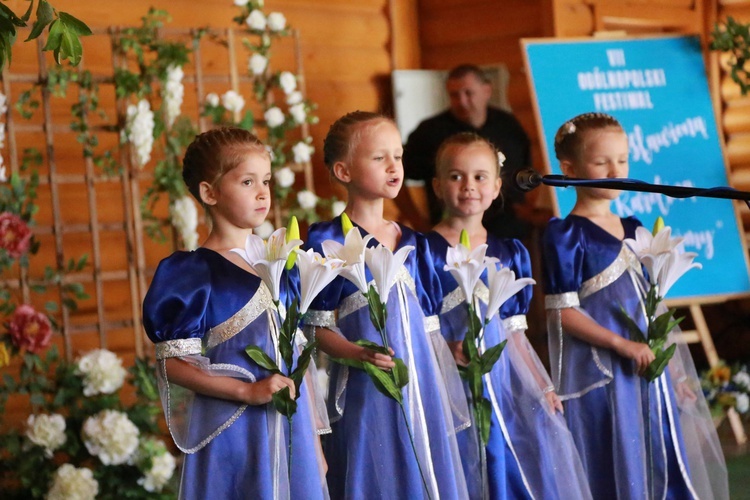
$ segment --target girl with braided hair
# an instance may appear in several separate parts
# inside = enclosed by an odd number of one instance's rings
[[[655,357],[648,345],[631,340],[625,316],[631,317],[646,332],[643,302],[648,286],[638,259],[622,240],[633,237],[640,222],[634,217],[621,218],[611,211],[611,203],[618,195],[619,191],[577,186],[577,200],[570,214],[563,219],[551,219],[543,239],[544,277],[548,315],[551,372],[557,393],[564,402],[566,420],[580,454],[595,499],[728,498],[724,459],[690,357],[683,344],[663,374],[652,383],[640,376]],[[555,151],[563,173],[573,178],[594,179],[628,177],[628,137],[616,119],[603,113],[587,113],[575,117],[560,127],[555,138]]]

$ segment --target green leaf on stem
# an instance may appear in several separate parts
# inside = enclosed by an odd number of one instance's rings
[[[338,364],[359,369],[364,369],[363,364],[361,361],[348,358],[342,358],[330,357],[329,360]]]
[[[625,322],[629,332],[632,340],[638,342],[642,343],[646,343],[646,339],[641,330],[640,327],[624,308],[621,304],[620,309],[622,317]]]
[[[45,0],[40,0],[40,1],[37,7],[36,16],[36,20],[33,25],[31,32],[25,41],[35,39],[43,32],[44,28],[52,22],[54,18],[54,10],[50,4]],[[27,21],[28,17],[26,17]]]
[[[361,339],[354,342],[355,344],[373,351],[390,356],[390,352],[388,349],[381,345],[366,339]]]
[[[650,382],[652,382],[658,378],[664,371],[669,362],[673,356],[676,348],[676,344],[672,344],[666,349],[657,353],[656,358],[647,368],[643,376],[646,379]]]
[[[476,424],[483,444],[488,443],[490,431],[492,409],[490,401],[483,397],[482,397],[476,402],[475,400],[474,409]]]
[[[382,304],[379,294],[373,285],[370,285],[369,291],[366,295],[368,302],[370,317],[373,324],[380,333],[385,329],[387,318],[387,311],[384,304]]]
[[[403,397],[400,388],[397,387],[394,382],[391,375],[369,362],[363,362],[363,366],[365,371],[371,378],[377,390],[386,396],[397,401],[400,405],[403,404]]]
[[[409,382],[409,373],[407,368],[404,362],[401,358],[393,357],[392,359],[395,364],[395,366],[391,371],[394,382],[396,386],[400,389],[406,386]]]
[[[293,372],[291,372],[290,377],[295,382],[296,396],[296,400],[300,395],[300,386],[304,377],[304,375],[310,363],[312,355],[318,343],[318,339],[317,338],[306,345],[297,360],[297,364]]]
[[[252,360],[261,367],[273,373],[281,374],[280,370],[274,361],[259,347],[254,345],[250,345],[245,348],[245,351]]]
[[[277,411],[288,418],[291,418],[296,412],[297,408],[297,404],[295,400],[291,398],[289,387],[285,387],[272,395],[272,402]]]
[[[484,354],[480,358],[480,368],[481,374],[485,374],[490,372],[492,368],[498,360],[505,347],[507,339],[494,346],[486,350]]]

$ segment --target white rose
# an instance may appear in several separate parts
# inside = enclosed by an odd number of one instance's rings
[[[115,410],[104,410],[86,419],[82,428],[82,438],[87,449],[91,455],[97,456],[104,465],[117,465],[128,463],[133,458],[139,443],[139,430],[128,418],[126,414]]]
[[[346,207],[346,202],[342,201],[337,201],[333,203],[331,207],[332,213],[334,217],[341,215],[344,211]]]
[[[84,394],[87,397],[99,394],[109,394],[113,393],[123,385],[126,375],[126,371],[122,366],[122,360],[110,351],[103,349],[96,349],[91,351],[79,359],[77,365],[75,374],[83,376]]]
[[[250,58],[248,63],[248,67],[251,72],[255,75],[260,75],[264,72],[266,68],[268,63],[268,59],[264,56],[258,53],[254,53]]]
[[[253,229],[253,234],[257,235],[263,239],[267,239],[274,231],[275,229],[273,225],[270,221],[264,221],[261,225]]]
[[[279,74],[279,84],[285,94],[289,94],[295,91],[297,83],[295,75],[290,72],[286,71]]]
[[[506,157],[501,151],[497,151],[498,163],[501,168],[503,166],[505,161],[506,161]]]
[[[736,402],[735,405],[736,411],[743,414],[747,412],[750,408],[750,396],[745,393],[735,393],[735,398]]]
[[[274,175],[277,184],[282,188],[287,188],[293,185],[295,180],[295,173],[288,167],[283,167],[275,172]]]
[[[307,190],[303,190],[297,193],[297,200],[301,208],[308,210],[315,208],[318,201],[318,196],[312,192]]]
[[[299,91],[295,91],[290,93],[287,97],[287,104],[292,105],[298,104],[302,102],[303,100],[303,96],[301,92]]]
[[[46,457],[51,459],[53,452],[65,443],[67,438],[65,434],[66,424],[64,417],[58,414],[48,415],[44,414],[30,415],[27,420],[27,426],[26,437],[33,443],[44,448]]]
[[[249,2],[249,0],[234,0],[234,5],[239,6],[244,6],[248,4]]]
[[[205,98],[207,104],[212,107],[216,107],[220,105],[220,100],[219,96],[215,93],[209,93]]]
[[[221,98],[222,104],[224,108],[231,112],[239,112],[243,109],[245,105],[245,101],[243,97],[234,90],[229,90],[223,94]]]
[[[281,31],[285,28],[286,24],[286,20],[285,16],[281,13],[277,12],[273,12],[268,15],[267,21],[269,29],[276,32]]]
[[[295,163],[305,163],[310,161],[312,152],[313,152],[314,148],[305,142],[301,141],[292,146],[292,150],[293,154]]]
[[[178,231],[187,250],[195,250],[198,245],[198,235],[197,231],[198,219],[198,212],[196,207],[192,200],[188,195],[174,201],[170,206],[169,210],[171,223]]]
[[[264,117],[267,125],[270,128],[275,128],[280,126],[284,123],[285,119],[283,112],[279,108],[274,106],[275,107],[270,108],[264,113]]]
[[[70,464],[65,464],[58,468],[55,472],[52,479],[52,485],[46,496],[47,500],[93,500],[99,492],[99,486],[90,469],[86,468],[77,468]]]
[[[304,103],[299,103],[294,105],[289,108],[289,112],[291,116],[292,116],[296,123],[300,124],[304,123],[307,115],[305,109]]]
[[[249,28],[253,30],[261,31],[265,30],[266,26],[266,19],[264,15],[261,11],[256,9],[251,12],[248,16],[245,21]]]
[[[745,371],[739,371],[732,379],[735,384],[750,389],[750,375]]]

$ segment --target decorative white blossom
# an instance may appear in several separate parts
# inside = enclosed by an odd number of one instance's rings
[[[292,239],[286,243],[286,228],[279,228],[271,234],[267,241],[255,234],[248,235],[244,249],[236,248],[230,250],[241,256],[263,281],[271,292],[274,302],[278,302],[280,293],[280,280],[290,252],[296,247],[304,243],[299,239]]]
[[[145,475],[138,479],[137,483],[143,487],[146,491],[153,492],[160,492],[172,476],[174,472],[176,465],[175,457],[168,452],[163,442],[155,439],[143,439],[140,444],[136,461],[141,472]],[[150,462],[150,468],[144,471],[144,465]]]
[[[52,485],[46,496],[47,500],[94,500],[99,491],[99,486],[90,469],[86,468],[77,468],[70,464],[64,464],[55,471],[52,480]]]
[[[59,414],[53,414],[49,415],[45,414],[31,414],[27,420],[27,424],[26,437],[33,443],[44,448],[45,457],[50,458],[53,456],[53,452],[65,443],[67,438],[65,433],[66,425],[64,417]]]
[[[266,30],[266,18],[261,10],[256,9],[251,12],[248,16],[245,21],[248,27],[253,30],[262,31]]]
[[[270,12],[267,19],[268,28],[272,31],[276,32],[284,30],[286,26],[286,18],[282,13],[278,12]]]
[[[293,118],[296,123],[301,124],[305,122],[307,115],[304,103],[299,103],[293,105],[289,107],[289,113]]]
[[[7,97],[4,93],[0,92],[0,115],[4,115],[6,114],[8,109],[7,106]]]
[[[343,213],[346,207],[346,202],[342,201],[336,201],[332,203],[331,208],[332,213],[333,217],[337,217]]]
[[[368,242],[375,236],[369,234],[363,238],[360,231],[357,227],[354,227],[346,233],[344,245],[334,240],[326,240],[322,242],[322,249],[327,259],[338,259],[344,262],[344,266],[341,271],[342,276],[350,281],[363,293],[368,293],[368,285],[365,270],[365,254]]]
[[[170,218],[172,224],[177,230],[183,242],[185,249],[190,250],[196,249],[198,245],[198,235],[197,231],[198,221],[198,212],[196,206],[190,196],[183,196],[172,203],[169,208]]]
[[[268,239],[275,229],[272,223],[266,220],[259,226],[253,229],[253,234],[258,236],[265,240]]]
[[[2,183],[7,182],[8,178],[6,172],[6,166],[3,164],[4,162],[3,158],[0,154],[0,183]]]
[[[388,295],[395,282],[396,275],[402,266],[408,255],[416,247],[412,246],[405,246],[398,250],[395,254],[388,248],[381,244],[374,248],[367,248],[365,251],[365,261],[371,273],[382,304],[387,304]]]
[[[312,192],[308,190],[302,190],[297,193],[297,199],[298,203],[302,209],[309,210],[313,209],[317,204],[318,200],[318,196]]]
[[[126,130],[127,138],[136,151],[136,158],[138,166],[142,167],[149,162],[154,140],[153,134],[154,126],[154,115],[147,100],[143,99],[136,105],[128,105],[127,111]]]
[[[165,113],[168,127],[171,127],[180,112],[184,94],[184,86],[182,82],[184,75],[182,67],[173,64],[168,67],[163,97],[166,109]]]
[[[283,89],[284,93],[288,95],[296,90],[297,84],[297,80],[294,74],[287,71],[283,71],[279,76],[279,86]]]
[[[312,146],[307,143],[303,141],[299,141],[292,147],[292,151],[295,163],[306,163],[311,160],[311,156],[314,150]]]
[[[488,273],[488,278],[489,298],[485,315],[485,320],[491,319],[499,310],[504,303],[525,287],[537,283],[531,278],[522,278],[516,279],[515,272],[508,268],[497,269],[497,259],[492,258],[485,260]]]
[[[90,454],[97,456],[104,465],[119,465],[132,461],[139,445],[139,430],[126,414],[115,410],[103,410],[85,420],[82,429],[82,438],[86,447]]]
[[[277,107],[275,106],[268,109],[264,114],[264,118],[268,127],[271,128],[275,128],[280,126],[284,123],[285,119],[283,112]]]
[[[248,64],[248,68],[255,76],[263,74],[267,67],[268,63],[268,58],[258,53],[254,53],[250,58]]]
[[[750,396],[746,393],[735,393],[735,398],[736,402],[735,405],[736,411],[743,414],[750,410]]]
[[[735,384],[743,387],[747,390],[750,390],[750,374],[743,370],[744,371],[739,371],[733,376],[732,380]]]
[[[506,157],[502,152],[498,150],[497,152],[498,164],[501,168],[503,166],[505,161],[506,161]]]
[[[295,173],[288,167],[284,167],[274,172],[274,177],[277,184],[282,188],[289,188],[294,184],[295,180]]]
[[[446,254],[446,263],[444,266],[444,270],[449,272],[457,282],[464,294],[464,300],[471,305],[474,295],[474,290],[485,268],[485,256],[487,248],[487,244],[483,244],[471,250],[463,244],[459,243],[454,247],[448,247]]]
[[[303,102],[303,96],[301,92],[299,91],[293,91],[287,95],[287,104],[291,106]]]
[[[1,122],[0,123],[0,148],[3,148],[6,135],[5,132],[6,130],[5,123]]]
[[[239,6],[244,6],[248,4],[249,2],[249,0],[234,0],[234,5]]]
[[[219,96],[215,93],[210,93],[206,96],[205,100],[208,105],[212,107],[216,107],[220,105],[220,100]]]
[[[229,90],[221,96],[221,101],[224,108],[231,112],[240,112],[244,108],[245,104],[245,100],[240,94],[233,90]]]
[[[87,397],[99,394],[109,394],[113,393],[123,385],[126,375],[126,371],[122,366],[122,360],[112,352],[105,349],[96,349],[89,352],[78,360],[75,374],[83,376],[84,394]]]
[[[300,285],[300,292],[299,313],[302,315],[306,313],[313,300],[320,292],[326,286],[341,272],[344,263],[342,260],[333,258],[325,258],[311,249],[304,251],[297,249],[297,264],[299,269]]]

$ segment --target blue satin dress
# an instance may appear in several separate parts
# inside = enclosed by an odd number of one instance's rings
[[[277,316],[269,291],[259,278],[239,267],[212,250],[200,248],[192,252],[177,252],[160,263],[144,302],[144,327],[151,341],[155,343],[162,377],[162,396],[169,425],[176,442],[185,451],[179,498],[194,499],[222,498],[227,499],[263,498],[327,499],[326,485],[319,472],[316,436],[305,382],[301,385],[298,410],[293,421],[292,486],[286,487],[287,466],[286,451],[289,430],[285,418],[281,418],[271,405],[252,406],[198,394],[184,399],[186,406],[176,407],[179,388],[169,383],[163,361],[169,357],[180,357],[186,360],[203,360],[195,366],[224,375],[229,374],[248,381],[260,380],[271,375],[246,356],[245,347],[252,344],[259,346],[273,359],[279,359],[277,346],[272,336]],[[184,416],[186,429],[178,430],[178,423]]]
[[[639,288],[645,286],[641,265],[624,243],[585,217],[570,215],[564,219],[551,219],[544,236],[543,247],[545,274],[546,305],[550,319],[550,354],[553,380],[560,396],[565,402],[565,416],[578,448],[595,498],[693,498],[695,490],[691,484],[675,397],[669,370],[653,383],[649,383],[636,374],[634,362],[606,349],[596,347],[566,333],[561,329],[559,309],[574,307],[617,335],[630,339],[622,310],[638,322],[645,332],[645,321]],[[633,238],[640,221],[630,216],[621,220],[627,238]]]
[[[489,441],[486,446],[487,492],[483,495],[476,447],[479,439],[475,427],[458,436],[467,484],[472,498],[509,499],[536,498],[541,499],[590,498],[587,482],[571,436],[561,415],[551,410],[544,396],[544,390],[550,389],[551,383],[542,365],[525,336],[526,316],[533,291],[532,286],[527,286],[505,302],[484,330],[484,345],[486,349],[508,339],[505,349],[484,382],[485,395],[491,402],[493,408]],[[449,243],[437,232],[427,234],[444,295],[440,316],[442,333],[448,341],[462,341],[466,333],[467,311],[464,295],[453,276],[444,269]],[[503,239],[488,234],[486,256],[499,259],[498,266],[513,270],[517,278],[531,277],[531,265],[528,252],[519,240]],[[485,271],[478,293],[483,315],[487,300],[487,275]],[[465,385],[466,396],[470,398],[469,387]]]
[[[410,382],[403,390],[404,408],[412,430],[419,459],[432,498],[455,499],[467,498],[466,486],[461,473],[453,421],[448,406],[447,396],[425,319],[435,308],[433,297],[440,297],[440,287],[424,236],[401,225],[402,236],[397,248],[409,245],[416,247],[408,257],[388,298],[387,335],[390,346],[409,368]],[[331,499],[410,499],[427,498],[402,412],[397,402],[381,394],[364,371],[331,363],[328,404],[332,433],[325,441],[325,454],[328,465],[328,482]],[[304,320],[311,327],[324,327],[337,330],[350,342],[365,339],[382,344],[380,336],[370,321],[366,299],[352,283],[339,276],[317,298]],[[333,220],[311,225],[307,245],[322,254],[322,242],[326,240],[344,241],[340,217]],[[374,238],[368,245],[378,246]],[[367,269],[368,282],[373,277]]]

